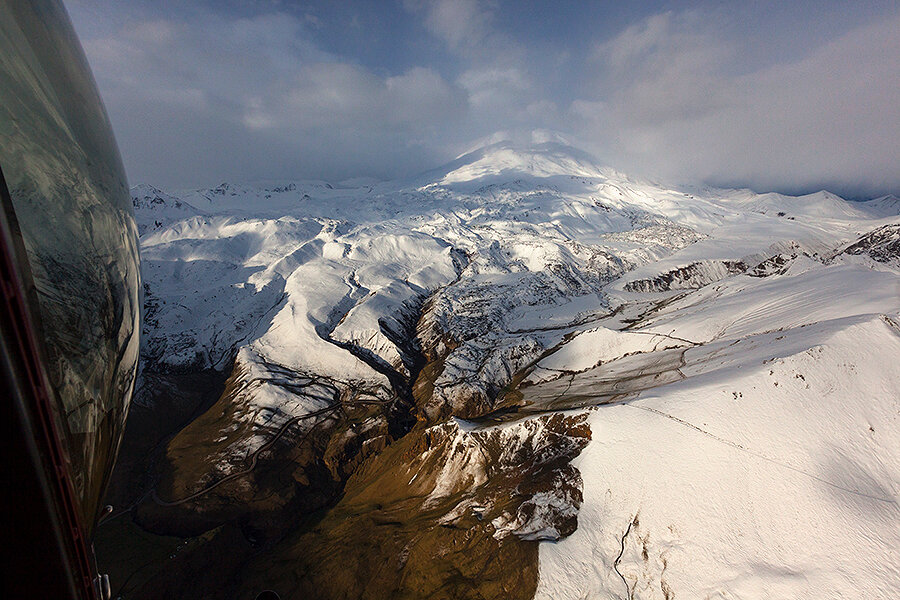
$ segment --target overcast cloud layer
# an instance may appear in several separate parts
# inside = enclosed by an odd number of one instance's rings
[[[445,0],[354,3],[266,1],[173,3],[68,0],[67,5],[109,111],[130,179],[178,189],[222,182],[302,178],[337,180],[356,176],[398,177],[433,167],[499,130],[553,129],[565,134],[609,165],[633,174],[676,182],[711,183],[793,192],[827,188],[856,198],[900,191],[900,11],[895,3],[766,2],[723,4],[657,2],[629,8],[617,3],[540,3]]]

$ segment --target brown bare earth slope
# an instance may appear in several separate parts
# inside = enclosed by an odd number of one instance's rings
[[[576,506],[581,503],[580,476],[568,463],[587,445],[590,434],[584,413],[575,415],[554,414],[511,426],[505,433],[466,434],[453,422],[431,427],[420,426],[361,467],[348,481],[342,500],[311,529],[293,534],[251,562],[244,588],[247,597],[254,590],[272,588],[286,598],[435,598],[531,598],[537,585],[537,538],[571,534],[576,525],[574,514],[541,513],[546,531],[534,532],[534,517],[541,509],[528,504],[537,492],[566,494]],[[453,474],[447,473],[447,465],[454,465]]]

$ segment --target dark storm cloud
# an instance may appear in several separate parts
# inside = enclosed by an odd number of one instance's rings
[[[72,0],[67,3],[106,102],[131,179],[176,187],[207,185],[220,181],[280,178],[343,178],[364,175],[390,177],[414,173],[450,157],[473,141],[499,130],[556,129],[578,140],[614,167],[641,175],[681,181],[748,185],[757,189],[800,190],[826,186],[857,195],[900,190],[900,45],[900,13],[889,3],[853,10],[840,4],[735,4],[733,10],[701,3],[666,11],[647,3],[640,8],[600,3],[521,3],[485,2],[474,0],[407,0],[388,5],[283,2],[155,3]]]

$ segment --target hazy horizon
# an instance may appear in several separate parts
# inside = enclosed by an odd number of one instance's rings
[[[395,178],[413,175],[451,160],[477,140],[501,130],[547,129],[559,132],[597,157],[598,162],[636,176],[665,181],[797,193],[826,189],[855,200],[900,191],[900,36],[900,12],[895,3],[761,3],[655,2],[636,7],[607,3],[519,3],[460,0],[337,3],[284,1],[165,3],[68,0],[67,5],[110,115],[130,181],[174,189],[214,186],[221,182],[297,179]]]

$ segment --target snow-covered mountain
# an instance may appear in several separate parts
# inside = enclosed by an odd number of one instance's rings
[[[142,184],[131,188],[132,199],[140,235],[144,235],[151,230],[159,229],[172,223],[202,213],[191,205],[168,194],[150,185]]]
[[[555,140],[534,144],[497,141],[409,181],[233,183],[172,196],[145,185],[132,190],[141,234],[145,289],[144,386],[138,400],[153,414],[161,379],[217,370],[229,378],[218,401],[169,440],[156,481],[135,509],[137,523],[156,532],[192,535],[237,521],[272,542],[242,564],[254,573],[229,584],[239,590],[276,581],[294,595],[313,588],[325,598],[360,592],[342,573],[350,560],[365,581],[369,562],[405,556],[395,569],[374,576],[371,590],[416,596],[411,584],[456,597],[626,598],[897,597],[900,591],[900,262],[896,197],[853,204],[827,192],[795,197],[738,190],[668,188],[599,166],[585,153]],[[285,518],[332,506],[319,528],[284,531]],[[370,527],[379,518],[398,525],[380,546],[359,551],[362,536],[380,540],[386,530]],[[450,530],[469,531],[464,552],[452,542]],[[469,572],[476,557],[496,567]]]

